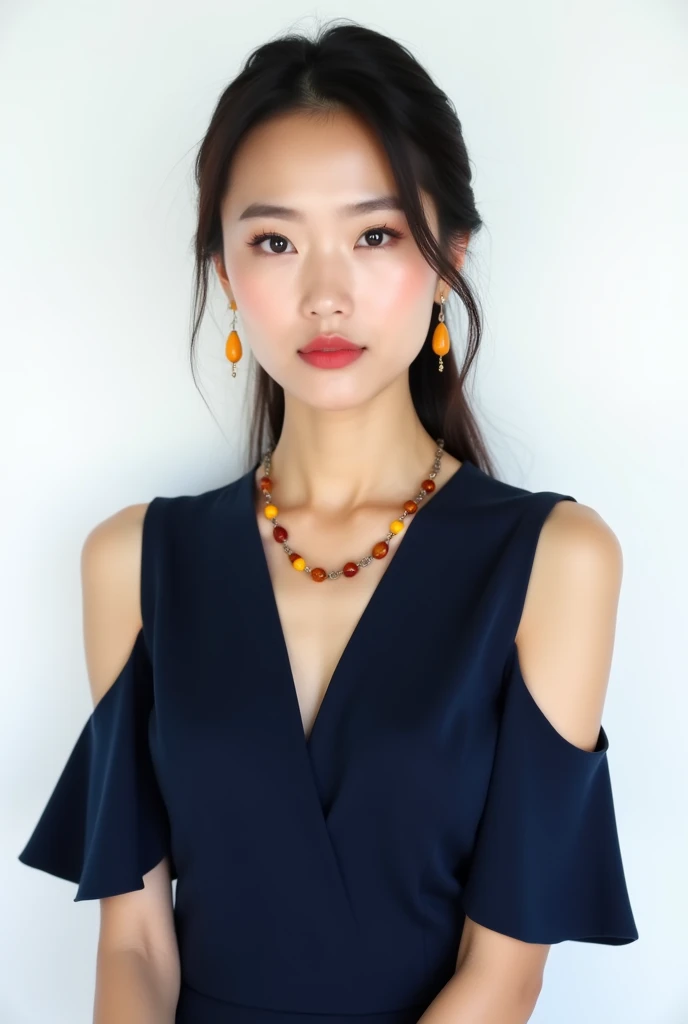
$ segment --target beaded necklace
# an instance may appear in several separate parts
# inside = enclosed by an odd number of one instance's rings
[[[264,514],[273,524],[273,536],[276,542],[282,544],[283,549],[288,556],[295,570],[305,572],[316,582],[338,579],[342,575],[349,578],[355,576],[361,568],[367,566],[375,559],[383,559],[389,551],[389,542],[405,528],[404,520],[410,515],[414,514],[425,497],[437,489],[434,480],[440,468],[444,445],[444,439],[438,439],[433,466],[426,479],[422,481],[420,490],[414,499],[406,501],[398,518],[390,522],[390,529],[384,540],[379,541],[372,547],[371,552],[356,562],[349,561],[340,569],[329,571],[319,567],[310,568],[303,557],[292,549],[287,543],[288,531],[277,522],[278,508],[272,502],[271,490],[273,482],[270,476],[271,460],[274,447],[267,448],[263,458],[264,475],[260,478],[259,486],[264,495],[266,503]]]

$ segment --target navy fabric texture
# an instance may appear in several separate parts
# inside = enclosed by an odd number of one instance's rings
[[[144,520],[141,584],[143,624],[126,664],[85,725],[19,860],[77,884],[76,901],[142,889],[144,874],[167,856],[176,879],[175,922],[183,972],[176,1024],[297,1024],[349,1016],[379,1024],[412,1024],[453,975],[465,914],[484,926],[530,943],[556,943],[567,939],[618,945],[638,939],[621,860],[604,727],[593,752],[576,747],[557,731],[537,705],[523,677],[514,641],[541,527],[557,501],[576,499],[553,491],[532,492],[494,479],[468,460],[412,517],[335,669],[308,740],[304,733],[288,655],[254,508],[254,467],[237,480],[203,494],[153,498]]]

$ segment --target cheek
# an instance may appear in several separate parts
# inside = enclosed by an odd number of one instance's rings
[[[377,317],[381,314],[384,319],[397,321],[408,317],[414,318],[414,312],[427,319],[428,303],[432,300],[435,284],[435,277],[432,270],[425,261],[420,258],[396,262],[380,268],[380,273],[366,283],[366,289],[369,304],[375,309]]]
[[[235,273],[232,279],[239,315],[247,330],[259,336],[266,331],[270,331],[283,321],[287,308],[288,289],[280,285],[279,278],[273,277],[268,283],[261,274],[249,273]]]

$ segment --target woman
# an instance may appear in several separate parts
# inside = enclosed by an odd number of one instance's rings
[[[323,29],[315,40],[290,35],[259,47],[220,99],[197,158],[198,211],[193,352],[213,270],[234,312],[226,350],[235,377],[247,342],[258,363],[249,467],[237,480],[199,495],[164,496],[121,510],[90,532],[82,556],[86,653],[95,707],[20,860],[78,883],[76,899],[101,899],[95,1022],[134,1024],[324,1024],[332,1019],[385,1024],[528,1021],[536,1002],[550,945],[565,939],[621,945],[637,938],[618,843],[602,713],[611,660],[622,563],[617,537],[593,509],[558,491],[531,491],[497,480],[466,395],[466,377],[481,340],[479,307],[462,271],[470,240],[480,225],[460,123],[448,99],[407,51],[389,38],[349,22]],[[460,370],[452,357],[444,303],[455,292],[467,311],[467,343]]]

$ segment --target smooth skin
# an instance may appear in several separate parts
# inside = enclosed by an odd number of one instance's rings
[[[316,117],[297,114],[277,117],[253,131],[237,153],[222,208],[224,250],[214,266],[227,299],[236,299],[242,344],[285,390],[285,425],[272,459],[276,503],[293,536],[307,538],[303,553],[310,564],[336,568],[381,535],[433,464],[435,442],[418,421],[408,388],[408,367],[424,342],[433,302],[450,291],[420,255],[401,210],[387,209],[344,214],[343,206],[395,193],[395,182],[383,150],[366,125],[346,111]],[[562,501],[553,508],[541,531],[516,641],[524,680],[543,713],[566,740],[591,752],[597,741],[610,673],[622,572],[619,540],[597,512],[585,504]],[[144,877],[145,889],[102,900],[94,1024],[173,1024],[180,978],[168,860],[164,860]],[[294,568],[274,540],[257,494],[256,509],[302,714],[304,733],[308,734],[335,666],[374,589],[405,536],[395,538],[387,558],[370,565],[345,585],[316,585]],[[85,650],[92,695],[96,704],[123,668],[142,623],[139,593],[143,503],[123,508],[91,530],[82,552]],[[529,1020],[541,990],[549,946],[523,942],[466,919],[454,975],[421,1017],[424,1024],[521,1024]],[[337,371],[315,369],[301,359],[297,350],[317,334],[339,332],[367,349],[359,360]],[[445,452],[435,495],[462,464]],[[280,205],[296,212],[244,217],[255,203]],[[422,196],[433,232],[438,230],[432,199]],[[385,225],[401,232],[401,239],[376,233]],[[465,257],[465,239],[454,255],[459,268]],[[271,236],[257,245],[249,244],[260,231]]]

